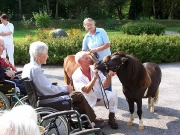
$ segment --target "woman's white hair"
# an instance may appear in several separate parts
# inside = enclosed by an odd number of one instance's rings
[[[20,105],[22,106],[18,106],[9,111],[7,111],[1,116],[0,117],[0,135],[39,135],[41,134],[39,128],[37,124],[37,115],[35,111],[31,106],[27,105]]]
[[[94,25],[96,24],[95,20],[94,20],[91,18],[85,18],[83,22],[83,25],[84,27],[87,22],[91,22],[95,24]]]
[[[29,52],[31,59],[31,61],[33,61],[37,59],[37,55],[40,53],[44,53],[48,50],[48,46],[43,42],[39,41],[37,41],[32,43],[31,42]]]
[[[85,51],[81,51],[77,53],[76,53],[75,57],[75,61],[79,66],[79,62],[78,61],[86,54],[87,54],[89,53]]]

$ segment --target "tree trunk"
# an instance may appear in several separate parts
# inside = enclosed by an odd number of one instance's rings
[[[122,12],[122,8],[121,7],[117,7],[118,17],[121,21],[123,19]]]
[[[18,14],[20,20],[22,12],[22,7],[21,0],[18,0],[19,6],[19,16]]]
[[[46,0],[47,6],[47,12],[49,16],[50,12],[49,0]]]
[[[155,1],[153,0],[153,9],[154,19],[156,19],[156,12],[155,5]]]
[[[56,3],[56,9],[55,18],[58,18],[58,10],[59,0],[57,0]]]

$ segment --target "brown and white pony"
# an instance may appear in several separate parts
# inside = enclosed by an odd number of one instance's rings
[[[145,63],[142,64],[138,59],[131,55],[127,55],[123,52],[116,52],[110,56],[106,56],[103,60],[98,62],[96,66],[97,69],[108,72],[108,70],[111,70],[116,72],[119,79],[122,84],[123,88],[123,92],[125,96],[129,106],[129,110],[131,114],[129,123],[127,124],[131,126],[134,119],[134,103],[138,104],[137,105],[137,113],[139,117],[139,129],[144,129],[144,127],[142,119],[142,98],[148,98],[148,107],[146,108],[150,109],[150,112],[154,112],[154,104],[157,100],[158,99],[159,87],[161,81],[162,75],[160,67],[157,64],[149,62]]]
[[[72,77],[72,75],[74,72],[79,66],[75,61],[75,55],[68,55],[64,60],[63,68],[64,70],[64,82],[68,85],[69,85],[73,86]],[[98,57],[98,55],[96,52],[95,54],[90,52],[88,52],[90,58],[92,62],[92,64],[96,62]]]

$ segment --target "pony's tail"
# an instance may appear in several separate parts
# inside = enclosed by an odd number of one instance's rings
[[[159,98],[159,86],[158,88],[155,95],[154,102],[155,103],[157,103]]]
[[[69,82],[67,73],[64,69],[64,81],[66,85],[67,83],[67,86]]]

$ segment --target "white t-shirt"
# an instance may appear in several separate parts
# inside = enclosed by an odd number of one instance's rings
[[[102,87],[100,85],[99,78],[95,80],[97,81],[95,83],[92,90],[88,93],[83,92],[82,90],[83,87],[87,85],[90,81],[89,80],[82,72],[80,68],[79,68],[77,69],[76,69],[72,76],[73,83],[75,90],[80,91],[82,92],[82,93],[85,97],[89,104],[92,108],[96,105],[97,99],[101,99],[103,98],[102,95],[101,89]],[[104,83],[106,79],[106,77],[101,73],[103,72],[98,71],[98,74],[101,79],[102,84],[104,84]],[[93,65],[90,66],[91,78],[93,78],[94,72],[93,74],[93,69],[94,69]]]
[[[11,31],[13,33],[10,35],[6,36],[2,36],[3,39],[5,44],[12,45],[13,45],[13,37],[14,29],[14,25],[13,24],[8,22],[8,24],[7,25],[1,24],[0,25],[0,33],[5,32],[3,33]]]

